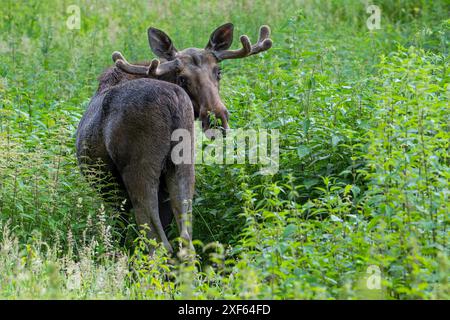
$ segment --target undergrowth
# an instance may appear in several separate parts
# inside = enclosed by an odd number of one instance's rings
[[[68,16],[65,1],[30,1],[26,7],[19,1],[5,0],[0,16],[0,298],[147,299],[371,299],[448,299],[449,152],[449,76],[448,45],[449,24],[445,1],[377,1],[382,10],[382,29],[369,31],[366,26],[367,15],[364,1],[193,1],[74,1],[81,9],[81,30],[69,30],[65,23]],[[194,235],[197,257],[191,257],[181,249],[171,257],[156,243],[145,239],[131,226],[132,245],[122,246],[118,243],[119,218],[79,173],[75,157],[74,138],[75,129],[95,89],[97,76],[111,63],[109,54],[118,49],[132,61],[150,59],[145,30],[152,25],[169,32],[178,48],[205,45],[211,30],[229,20],[236,24],[236,36],[247,31],[254,40],[258,26],[266,22],[273,30],[274,48],[261,56],[223,63],[222,97],[231,113],[230,122],[233,128],[263,128],[280,130],[280,170],[274,175],[259,175],[256,165],[197,165],[194,206]],[[176,227],[168,230],[172,243],[178,244]],[[158,247],[153,256],[148,256],[148,246]]]

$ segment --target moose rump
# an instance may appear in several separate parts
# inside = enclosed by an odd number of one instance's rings
[[[173,212],[180,231],[180,236],[191,243],[191,227],[188,223],[186,201],[192,200],[195,175],[193,162],[175,165],[171,160],[171,151],[174,144],[171,140],[172,132],[177,129],[184,129],[191,133],[191,150],[193,150],[194,115],[192,103],[186,92],[175,84],[147,78],[140,78],[119,83],[103,90],[99,90],[92,99],[78,127],[76,144],[78,161],[82,168],[100,161],[103,165],[99,168],[116,182],[124,198],[128,200],[135,212],[136,221],[139,226],[148,225],[147,236],[162,241],[168,250],[173,251],[163,228],[171,221]],[[166,188],[170,199],[170,205],[161,202]]]

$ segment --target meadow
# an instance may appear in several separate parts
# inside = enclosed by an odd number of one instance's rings
[[[355,0],[243,0],[200,1],[122,0],[0,0],[0,299],[449,299],[449,262],[450,160],[449,57],[450,6],[448,1],[400,0],[359,1]],[[234,49],[239,47],[238,35],[246,34],[255,41],[260,24],[271,26],[274,46],[266,53],[239,61],[224,61],[221,96],[229,111],[232,128],[280,130],[279,171],[271,175],[258,175],[258,164],[196,165],[196,192],[193,206],[195,259],[181,250],[170,256],[159,244],[139,236],[134,225],[129,226],[130,243],[121,246],[117,234],[122,226],[117,216],[80,174],[75,157],[75,132],[79,121],[97,87],[99,75],[112,64],[111,53],[119,49],[131,62],[153,59],[145,32],[150,25],[168,32],[178,48],[205,47],[211,32],[226,21],[235,23]],[[366,9],[371,3],[381,8],[379,29],[374,27]],[[71,4],[80,9],[80,26],[73,28]],[[176,226],[168,230],[171,239],[177,248]],[[146,254],[149,245],[158,247],[153,256]]]

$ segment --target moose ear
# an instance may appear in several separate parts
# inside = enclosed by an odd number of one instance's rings
[[[168,35],[162,31],[158,29],[150,27],[148,30],[148,36],[149,44],[152,50],[158,57],[163,58],[169,61],[174,59],[177,51]]]
[[[216,51],[227,50],[231,46],[233,39],[233,31],[234,27],[232,23],[226,23],[215,30],[211,35],[208,43],[204,49]]]

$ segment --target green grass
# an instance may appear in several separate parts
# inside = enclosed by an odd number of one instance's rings
[[[3,0],[0,21],[0,298],[220,299],[239,298],[294,299],[449,299],[449,263],[448,259],[450,115],[449,109],[448,8],[445,1],[376,1],[382,10],[381,29],[370,32],[366,26],[367,15],[363,1],[338,0],[270,1],[147,1],[27,1]],[[115,243],[118,221],[80,174],[75,161],[74,135],[77,124],[98,84],[96,78],[111,63],[111,52],[118,49],[131,61],[152,59],[145,30],[151,25],[167,31],[177,48],[204,47],[213,28],[229,20],[235,24],[235,37],[246,32],[254,41],[260,24],[270,24],[275,47],[260,56],[223,63],[222,98],[231,113],[231,127],[280,129],[280,171],[272,176],[257,175],[257,165],[197,166],[194,208],[194,236],[198,257],[192,260],[182,251],[172,258],[160,247],[152,258],[146,254],[147,241],[139,237],[126,249]],[[66,6],[75,3],[81,8],[81,30],[68,30]],[[171,239],[176,243],[176,229],[170,230]],[[372,286],[380,274],[380,288]]]

